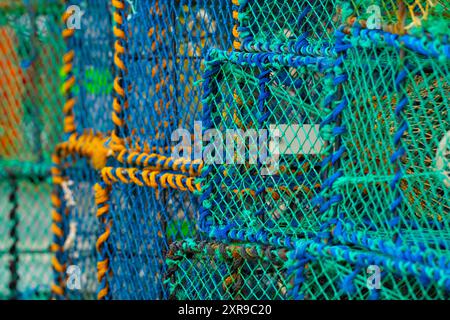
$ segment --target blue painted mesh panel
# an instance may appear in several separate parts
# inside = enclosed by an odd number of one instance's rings
[[[111,270],[111,275],[109,280],[112,299],[164,299],[168,297],[167,288],[163,280],[167,267],[165,263],[165,256],[171,243],[189,237],[194,237],[199,234],[195,222],[197,218],[196,209],[198,205],[198,200],[188,193],[159,188],[155,189],[133,185],[117,183],[112,186],[109,215],[112,221],[111,235],[108,241],[107,253]]]
[[[127,92],[128,106],[124,112],[126,122],[133,137],[132,143],[142,145],[146,141],[150,148],[157,147],[164,149],[171,144],[171,132],[180,127],[192,130],[194,121],[201,119],[201,86],[196,82],[200,81],[207,51],[213,46],[227,50],[231,48],[232,29],[231,4],[228,0],[211,1],[209,0],[164,2],[152,0],[150,1],[136,1],[135,6],[136,11],[123,25],[128,38],[126,46],[127,51],[123,59],[128,71],[124,79],[124,87],[131,91]]]
[[[448,177],[439,168],[444,137],[450,129],[448,112],[446,108],[449,98],[447,77],[449,65],[447,61],[439,61],[433,58],[424,56],[414,50],[406,49],[402,52],[386,43],[369,45],[356,37],[354,42],[359,44],[348,51],[343,66],[350,80],[343,86],[346,98],[358,107],[343,110],[342,120],[349,132],[342,136],[342,144],[347,149],[340,165],[344,175],[337,183],[335,191],[343,195],[343,200],[336,212],[345,212],[341,219],[348,232],[360,231],[372,238],[386,238],[394,242],[404,241],[410,246],[426,247],[442,254],[450,247],[448,228],[448,219],[443,217],[449,213]],[[408,131],[401,140],[406,153],[400,160],[401,171],[404,175],[403,180],[393,188],[393,178],[398,172],[399,164],[392,161],[397,149],[396,142],[398,131],[406,126]],[[402,101],[406,102],[404,113],[405,123],[398,116],[398,106]],[[393,209],[400,196],[404,204],[396,210]],[[402,73],[405,79],[400,83]],[[384,61],[396,61],[388,64]],[[402,64],[402,53],[405,60]]]

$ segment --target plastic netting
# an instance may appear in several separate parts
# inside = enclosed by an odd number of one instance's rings
[[[51,229],[53,236],[52,248],[54,255],[52,262],[53,271],[52,292],[54,298],[83,299],[95,299],[98,287],[97,275],[96,242],[99,235],[99,228],[96,214],[97,210],[94,185],[101,181],[98,171],[105,166],[108,161],[115,161],[107,158],[107,150],[105,146],[107,139],[100,134],[87,133],[80,135],[73,133],[66,141],[59,144],[56,148],[53,158],[52,176],[53,180],[53,189],[51,194],[52,206],[51,216],[53,221]]]
[[[0,280],[1,285],[0,294],[0,299],[41,299],[49,297],[49,284],[51,280],[51,253],[49,249],[51,240],[48,230],[50,223],[48,213],[51,207],[48,195],[51,189],[48,178],[34,175],[27,178],[11,178],[7,180],[1,180],[0,184],[2,192],[0,198],[0,228],[2,236],[0,242],[2,269]]]
[[[111,275],[108,280],[110,289],[109,298],[118,299],[164,299],[168,297],[168,291],[163,281],[166,270],[165,258],[170,244],[174,241],[199,236],[196,224],[196,209],[198,200],[188,191],[174,190],[168,185],[163,184],[156,188],[150,188],[144,181],[150,178],[152,172],[136,170],[132,174],[139,180],[133,181],[129,176],[129,171],[124,171],[120,168],[105,168],[104,171],[110,171],[109,178],[114,177],[121,172],[125,175],[128,182],[119,181],[113,184],[110,193],[108,220],[112,224],[109,237],[105,245],[105,254],[109,261]]]
[[[201,79],[206,53],[212,46],[224,49],[231,49],[232,30],[229,25],[232,23],[231,4],[228,0],[212,1],[206,0],[154,1],[136,1],[133,6],[124,11],[123,29],[127,38],[124,46],[126,51],[122,58],[126,71],[123,77],[123,85],[127,105],[123,110],[123,118],[128,131],[122,132],[123,136],[132,135],[130,147],[145,147],[170,156],[171,134],[178,128],[192,130],[195,120],[201,120],[201,87],[198,83]]]
[[[59,90],[61,83],[60,70],[62,58],[60,54],[64,46],[59,27],[61,4],[56,1],[28,1],[27,5],[19,1],[0,1],[0,8],[0,172],[0,227],[1,237],[0,244],[1,252],[0,299],[43,299],[49,297],[51,277],[51,253],[50,249],[51,237],[49,231],[51,220],[48,214],[51,207],[49,193],[51,189],[50,180],[50,159],[54,146],[62,137],[62,112],[63,98]]]
[[[226,244],[218,242],[198,242],[189,239],[172,244],[167,259],[168,269],[166,281],[169,285],[171,299],[267,299],[271,300],[282,299],[338,299],[342,300],[359,299],[448,299],[448,292],[445,288],[450,278],[442,270],[431,268],[417,269],[418,264],[398,260],[394,263],[392,259],[375,252],[369,252],[345,246],[331,246],[315,243],[299,243],[298,249],[291,251],[284,248],[257,245],[249,243],[242,244]],[[379,267],[379,285],[382,290],[373,290],[368,287],[368,283],[375,285],[376,281],[369,280],[372,272],[368,267]],[[439,280],[429,281],[435,273]],[[423,277],[420,282],[417,277]]]
[[[368,29],[377,29],[396,34],[412,34],[419,37],[430,33],[438,37],[447,37],[450,25],[448,20],[449,10],[447,1],[417,0],[382,0],[376,1],[354,0],[318,0],[296,1],[291,2],[282,0],[269,1],[247,0],[233,0],[236,11],[235,17],[236,21],[235,30],[236,39],[235,47],[249,51],[275,51],[292,52],[309,55],[313,54],[330,54],[334,51],[335,32],[339,27],[344,25],[348,27],[359,24]]]
[[[112,10],[110,1],[94,0],[77,0],[68,2],[66,6],[75,19],[79,13],[79,26],[75,26],[73,36],[66,38],[68,52],[73,51],[72,67],[71,74],[76,82],[70,92],[75,101],[72,111],[74,118],[75,132],[81,133],[87,130],[106,133],[112,129],[111,112],[114,65],[112,60],[114,40],[112,26]],[[70,6],[76,6],[73,12],[69,10]]]
[[[64,175],[66,183],[65,188],[70,191],[68,195],[71,202],[66,201],[66,206],[68,210],[64,226],[64,232],[68,235],[64,243],[66,255],[65,260],[68,266],[75,266],[79,268],[80,282],[81,287],[66,291],[68,299],[95,299],[98,285],[96,274],[96,258],[95,245],[97,238],[97,220],[95,215],[96,209],[95,198],[93,192],[93,187],[98,181],[98,176],[96,171],[91,166],[87,159],[76,156],[75,164],[64,170]]]
[[[228,53],[212,50],[208,60],[211,72],[205,80],[204,115],[203,121],[205,135],[211,128],[224,134],[214,138],[213,142],[227,147],[209,151],[209,147],[205,147],[204,160],[208,166],[204,170],[207,174],[202,182],[205,214],[200,222],[211,235],[219,238],[231,232],[238,239],[244,240],[243,232],[252,237],[270,238],[274,236],[310,237],[319,231],[321,224],[325,222],[313,200],[318,196],[324,177],[321,167],[323,157],[330,154],[328,137],[320,136],[320,124],[328,115],[330,95],[333,91],[333,60],[325,58],[298,57],[287,59],[278,54]],[[271,149],[270,141],[277,129],[280,137],[279,151]],[[267,160],[277,154],[277,168],[271,168]],[[265,152],[267,158],[260,156]],[[248,159],[254,154],[254,159]]]
[[[391,257],[376,251],[369,251],[343,245],[337,246],[329,246],[322,244],[313,243],[289,253],[288,270],[288,277],[291,281],[288,290],[289,298],[310,300],[314,299],[323,300],[368,300],[382,299],[387,300],[406,300],[445,299],[449,298],[448,286],[449,276],[445,268],[436,267],[422,264],[417,261],[405,261],[399,256]]]
[[[86,299],[448,299],[450,290],[449,219],[449,80],[450,76],[449,9],[447,1],[417,0],[344,1],[188,0],[80,0],[69,2],[35,0],[26,2],[0,1],[2,99],[0,159],[0,232],[0,296],[7,298],[47,297],[51,287],[54,298]],[[195,143],[178,139],[184,133]],[[31,224],[37,217],[46,217],[37,225]],[[50,170],[53,177],[53,191],[48,180]],[[54,253],[50,266],[49,245]]]
[[[112,26],[112,8],[110,3],[105,1],[91,0],[87,1],[70,1],[60,12],[64,24],[61,30],[66,44],[60,54],[64,59],[63,73],[64,78],[63,91],[65,98],[64,108],[66,141],[59,144],[55,152],[53,163],[53,189],[52,193],[53,207],[52,215],[53,249],[54,253],[52,290],[54,298],[83,299],[95,299],[97,293],[98,283],[96,274],[97,266],[95,245],[98,235],[94,186],[100,179],[97,170],[106,164],[106,159],[102,154],[106,140],[103,136],[109,133],[113,127],[110,120],[111,112],[114,65],[112,61],[114,40]],[[100,153],[100,161],[92,155]],[[69,23],[74,23],[73,27],[69,28]]]
[[[116,69],[114,113],[112,118],[120,138],[127,138],[127,150],[121,150],[118,160],[126,165],[135,166],[127,183],[121,179],[113,183],[110,193],[107,217],[101,217],[101,224],[107,227],[109,219],[112,225],[105,243],[100,246],[100,262],[107,261],[112,276],[101,277],[99,296],[114,299],[163,299],[168,297],[168,292],[163,280],[166,268],[165,256],[172,241],[194,236],[201,238],[197,225],[199,200],[194,194],[200,189],[193,185],[193,179],[198,175],[199,163],[194,164],[185,159],[177,164],[176,159],[170,158],[172,148],[171,133],[178,128],[193,130],[195,120],[201,120],[201,88],[200,82],[207,50],[214,44],[221,47],[231,47],[231,29],[227,28],[232,21],[231,4],[227,1],[178,1],[171,3],[157,1],[124,3],[123,9],[117,8],[114,14],[116,43],[115,61]],[[130,171],[117,167],[109,169],[112,175],[127,175]],[[157,186],[148,179],[150,172],[141,170],[149,167],[154,170]],[[147,157],[138,156],[136,150],[148,152]],[[135,241],[129,241],[131,233]]]
[[[448,254],[448,220],[449,206],[447,137],[450,127],[448,111],[448,98],[449,61],[421,55],[415,50],[388,45],[382,41],[368,44],[361,35],[360,42],[348,51],[343,67],[348,76],[348,83],[343,86],[344,94],[352,106],[358,102],[356,108],[343,110],[342,123],[349,131],[342,135],[342,144],[346,151],[340,162],[342,176],[336,183],[336,192],[342,194],[343,199],[336,212],[342,213],[342,222],[350,232],[361,231],[371,237],[388,239],[410,245],[419,245]]]
[[[220,132],[213,140],[223,146],[225,130],[232,129],[230,141],[244,141],[244,148],[225,155],[222,148],[206,146],[203,156],[206,166],[202,175],[202,203],[200,224],[210,237],[227,241],[236,240],[290,247],[302,246],[303,238],[336,245],[346,244],[360,247],[363,254],[383,264],[393,259],[401,263],[404,258],[409,264],[419,258],[424,267],[435,268],[440,276],[394,285],[404,270],[387,272],[392,283],[385,285],[392,291],[384,293],[353,287],[346,293],[327,273],[329,268],[341,268],[333,262],[312,272],[307,280],[322,284],[305,295],[303,286],[307,286],[303,272],[296,284],[294,298],[371,298],[443,298],[448,296],[448,165],[448,135],[449,129],[448,102],[449,58],[447,37],[422,27],[420,36],[404,26],[414,18],[398,19],[392,28],[368,29],[364,16],[351,17],[350,3],[337,8],[335,3],[320,0],[314,5],[308,2],[286,2],[245,1],[236,3],[239,41],[235,47],[245,52],[227,54],[214,50],[209,54],[204,80],[205,87],[203,124]],[[278,129],[280,135],[278,168],[269,175],[263,173],[263,163],[251,154],[261,157],[263,151],[274,154],[269,144],[262,148],[258,129]],[[432,19],[443,28],[448,28],[445,9],[441,3],[429,3],[429,15],[423,14],[422,20]],[[392,5],[395,18],[406,15],[406,3]],[[335,19],[328,13],[344,14],[343,8],[349,9],[344,20]],[[358,278],[356,268],[349,276]]]
[[[244,244],[227,245],[223,243],[207,242],[197,242],[187,240],[182,242],[177,242],[172,245],[167,256],[167,263],[169,267],[166,281],[170,287],[170,299],[216,299],[261,299],[270,300],[287,298],[288,282],[286,275],[288,267],[286,263],[287,257],[287,250]]]
[[[0,161],[11,160],[48,163],[55,144],[61,139],[62,95],[58,94],[61,83],[60,75],[61,57],[60,53],[63,49],[63,44],[59,26],[60,13],[61,7],[54,4],[43,9],[38,1],[34,1],[27,7],[17,8],[10,6],[0,12],[0,36],[2,40],[0,47],[1,92],[2,100],[0,104],[2,116],[0,134],[1,140]],[[5,3],[9,5],[15,1]]]

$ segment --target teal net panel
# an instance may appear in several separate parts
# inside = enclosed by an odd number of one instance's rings
[[[350,106],[342,110],[342,125],[348,130],[340,136],[342,154],[333,176],[338,177],[332,184],[334,194],[343,198],[333,209],[348,237],[345,241],[361,242],[353,235],[359,232],[367,237],[388,240],[399,247],[412,245],[433,250],[444,259],[449,259],[448,215],[449,211],[447,138],[450,120],[447,109],[448,104],[449,56],[444,50],[431,51],[427,46],[428,42],[420,43],[408,36],[398,38],[379,31],[362,32],[358,35],[348,40],[354,45],[345,53],[344,68],[349,80],[343,85],[343,92]],[[404,40],[408,47],[401,48],[399,42]]]
[[[59,91],[61,80],[59,74],[62,61],[61,53],[64,47],[61,35],[59,16],[61,7],[56,1],[31,1],[28,6],[20,2],[4,1],[4,8],[0,12],[0,35],[1,39],[0,52],[0,74],[2,78],[0,92],[1,97],[0,108],[2,115],[0,122],[0,161],[16,161],[49,164],[54,145],[61,139],[62,125],[62,112],[63,98]]]
[[[231,244],[216,242],[198,242],[188,239],[184,241],[173,243],[167,256],[168,268],[166,278],[173,299],[264,299],[347,300],[386,299],[448,299],[450,275],[444,263],[439,268],[422,261],[408,261],[399,256],[390,256],[373,250],[369,251],[340,245],[336,246],[313,242],[297,242],[294,250],[257,245],[249,243]]]
[[[348,51],[344,64],[349,79],[344,86],[345,93],[350,105],[342,111],[342,123],[347,129],[347,133],[342,135],[341,142],[346,152],[339,165],[342,169],[343,177],[335,183],[337,187],[342,186],[343,206],[348,214],[344,216],[349,222],[354,223],[366,229],[370,229],[368,222],[381,226],[386,230],[392,228],[388,225],[390,220],[394,218],[394,214],[388,211],[396,196],[389,186],[395,172],[396,165],[390,162],[390,158],[396,148],[392,137],[396,127],[395,110],[395,101],[399,101],[395,82],[400,67],[396,64],[388,64],[387,61],[399,61],[399,52],[391,47],[378,47],[374,46],[367,48],[357,47]],[[340,211],[336,209],[335,216]]]
[[[50,227],[50,220],[47,215],[51,207],[48,195],[51,189],[49,181],[46,177],[35,175],[26,178],[17,178],[13,176],[9,179],[2,180],[0,184],[2,189],[0,197],[1,204],[0,209],[0,227],[2,235],[0,248],[4,270],[1,274],[0,279],[2,286],[0,293],[0,299],[39,299],[48,298],[50,293],[51,267],[50,263],[51,255],[50,249],[51,237],[48,231]]]
[[[322,160],[331,153],[330,142],[331,132],[327,132],[327,124],[332,121],[329,115],[331,106],[335,103],[333,93],[339,79],[334,75],[333,66],[338,62],[329,58],[287,57],[274,53],[227,53],[220,51],[212,51],[208,60],[204,83],[205,88],[204,105],[203,133],[205,137],[214,129],[211,137],[212,143],[204,145],[203,155],[206,166],[202,174],[202,204],[200,222],[204,230],[212,237],[261,242],[282,243],[298,238],[315,238],[327,222],[327,217],[320,214],[316,199],[320,194],[326,173],[322,169]],[[270,146],[278,135],[278,151]]]
[[[59,1],[0,1],[0,182],[0,257],[1,264],[0,283],[0,299],[43,299],[49,297],[51,273],[50,230],[51,219],[48,214],[51,207],[49,195],[50,189],[50,160],[53,149],[62,136],[62,114],[63,98],[58,89],[62,82],[59,74],[62,63],[61,51],[65,48],[61,37],[60,18],[62,7]]]
[[[71,160],[71,166],[65,170],[63,175],[67,184],[66,187],[72,195],[67,194],[73,202],[64,201],[67,209],[67,215],[64,222],[65,240],[65,259],[67,266],[76,266],[80,272],[80,288],[71,287],[66,287],[66,297],[69,299],[95,299],[96,296],[98,283],[96,275],[96,257],[95,244],[97,240],[98,232],[98,224],[96,216],[96,207],[94,193],[94,186],[99,180],[98,173],[92,167],[88,160],[75,156]]]
[[[358,24],[368,29],[377,29],[396,34],[409,34],[419,37],[428,36],[432,34],[442,39],[448,38],[449,24],[448,18],[449,8],[445,1],[411,0],[382,0],[378,1],[356,0],[322,0],[290,1],[278,0],[273,1],[259,0],[233,0],[234,18],[236,22],[234,30],[235,39],[234,47],[250,52],[270,51],[277,52],[294,53],[304,55],[325,55],[336,54],[334,47],[336,43],[335,32],[341,26],[349,27]]]
[[[334,43],[333,35],[336,27],[340,25],[342,17],[342,1],[328,0],[296,1],[292,2],[280,0],[270,1],[246,0],[234,0],[233,4],[237,13],[235,30],[237,37],[235,45],[238,49],[244,49],[249,52],[268,51],[276,52],[281,51],[309,54],[314,52],[313,48],[319,52],[323,50],[330,50]],[[309,50],[305,45],[310,45]]]
[[[290,279],[288,291],[289,298],[311,300],[365,300],[369,299],[398,300],[407,299],[411,300],[434,299],[449,299],[450,275],[448,271],[448,261],[438,266],[431,264],[426,261],[410,261],[403,259],[409,255],[408,250],[404,250],[404,255],[393,256],[374,250],[367,250],[344,246],[332,246],[321,243],[302,243],[294,250],[288,253],[288,278]]]
[[[404,198],[403,215],[405,221],[409,220],[411,225],[416,224],[419,231],[415,241],[420,243],[422,239],[427,239],[430,246],[447,255],[450,248],[449,218],[450,210],[450,173],[449,169],[450,123],[449,105],[450,101],[450,54],[445,60],[428,57],[424,57],[413,50],[405,50],[407,79],[404,84],[403,91],[409,102],[405,108],[403,118],[408,124],[408,133],[404,135],[403,144],[406,153],[401,165],[405,174],[404,178],[397,187],[401,190]]]

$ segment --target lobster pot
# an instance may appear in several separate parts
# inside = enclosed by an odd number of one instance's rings
[[[61,83],[59,75],[62,60],[60,53],[64,45],[62,39],[59,19],[62,8],[61,4],[50,1],[41,1],[35,0],[26,5],[20,1],[3,1],[0,5],[0,178],[0,270],[0,299],[43,299],[49,297],[51,276],[50,231],[50,200],[48,196],[50,189],[50,157],[55,145],[62,137],[62,96],[59,90]]]
[[[63,196],[64,205],[66,212],[63,222],[64,234],[64,256],[67,266],[66,273],[63,277],[65,281],[65,292],[66,298],[73,300],[84,299],[95,299],[98,288],[95,244],[99,233],[99,224],[96,215],[96,208],[94,186],[99,180],[98,174],[87,159],[75,155],[71,160],[71,165],[65,169],[63,175],[64,179]],[[70,286],[68,279],[78,277],[80,287],[76,287],[76,283],[72,281]]]
[[[170,135],[178,128],[189,130],[193,135],[194,121],[201,120],[201,107],[202,86],[198,84],[201,79],[206,53],[212,46],[227,49],[231,47],[231,2],[226,0],[214,1],[209,0],[181,1],[165,1],[153,0],[136,2],[133,7],[128,8],[129,13],[123,27],[127,37],[126,44],[126,52],[123,56],[123,62],[127,70],[124,79],[126,106],[124,110],[124,118],[127,128],[124,136],[131,135],[131,147],[137,147],[167,155],[171,154],[170,146],[174,145]]]
[[[143,187],[132,183],[118,183],[113,184],[109,203],[110,209],[109,216],[112,222],[111,233],[106,245],[106,254],[109,260],[110,273],[108,277],[111,299],[165,299],[169,296],[164,280],[164,273],[167,268],[164,258],[171,243],[189,237],[194,237],[199,233],[195,222],[197,201],[190,193],[171,189]]]
[[[344,198],[335,211],[345,213],[341,217],[342,223],[348,228],[348,232],[361,231],[371,237],[388,239],[395,242],[398,237],[410,244],[427,246],[439,250],[448,248],[447,236],[441,237],[446,231],[448,208],[448,189],[446,185],[448,178],[448,162],[445,158],[445,137],[449,127],[449,117],[446,108],[448,97],[448,60],[439,61],[433,57],[424,55],[409,49],[400,49],[382,42],[373,42],[362,47],[357,44],[347,52],[343,65],[349,80],[342,86],[344,94],[352,108],[346,108],[342,114],[342,123],[347,129],[341,141],[346,151],[341,160],[339,168],[344,174],[335,184],[336,192]]]
[[[115,73],[113,61],[114,38],[112,24],[112,9],[110,1],[92,0],[76,0],[70,2],[66,9],[73,9],[71,18],[65,23],[73,23],[74,34],[66,39],[67,52],[73,52],[72,69],[70,76],[74,77],[75,83],[70,89],[70,96],[76,99],[73,108],[73,113],[76,131],[81,133],[87,130],[106,133],[113,128],[111,118],[112,95],[113,81]]]
[[[448,286],[449,276],[446,270],[438,266],[429,264],[429,260],[424,263],[407,261],[401,258],[382,254],[376,250],[363,250],[343,246],[325,247],[315,244],[307,246],[306,252],[299,254],[302,250],[292,251],[288,254],[291,267],[287,276],[294,285],[289,287],[289,293],[294,299],[317,300],[400,300],[404,299],[413,300],[449,299],[449,290]],[[409,267],[418,269],[403,270],[398,267]],[[426,272],[430,272],[427,277]]]
[[[334,73],[331,68],[335,60],[324,58],[299,57],[289,60],[278,54],[267,54],[227,53],[220,51],[211,51],[209,76],[205,79],[206,88],[203,135],[213,141],[203,147],[203,157],[207,167],[202,189],[203,195],[204,221],[200,222],[217,237],[226,236],[230,230],[241,231],[260,236],[312,237],[326,219],[319,212],[315,198],[319,195],[325,173],[322,169],[322,159],[331,152],[331,136],[322,134],[322,122],[327,118],[332,98]],[[242,233],[234,233],[234,237],[244,240]]]
[[[227,300],[232,299],[241,300],[256,299],[273,300],[286,298],[287,286],[285,277],[286,269],[284,265],[286,258],[285,251],[271,248],[248,244],[228,244],[213,242],[195,242],[191,240],[186,240],[182,242],[177,242],[172,245],[166,259],[168,267],[167,278],[171,299],[214,300]]]

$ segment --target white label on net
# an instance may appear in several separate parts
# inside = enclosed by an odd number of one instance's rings
[[[272,154],[297,155],[298,154],[319,154],[323,151],[324,142],[320,135],[320,126],[316,125],[302,124],[304,125],[293,124],[289,125],[283,124],[278,125],[270,125],[270,130],[272,135],[274,134],[279,137],[278,151],[273,140],[269,144],[269,149]]]

